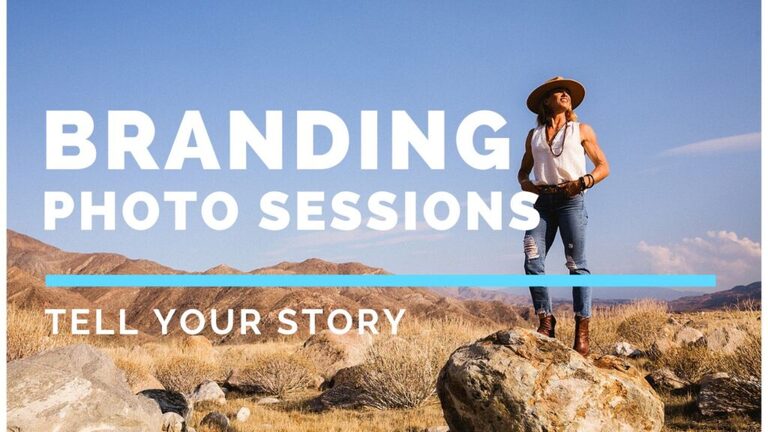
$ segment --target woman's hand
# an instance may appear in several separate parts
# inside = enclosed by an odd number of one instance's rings
[[[530,192],[538,195],[539,194],[539,190],[537,186],[533,184],[533,182],[529,180],[525,180],[521,183],[521,187],[523,191]]]
[[[578,179],[573,181],[568,181],[559,185],[565,190],[567,197],[572,197],[579,194],[582,190],[581,183]]]

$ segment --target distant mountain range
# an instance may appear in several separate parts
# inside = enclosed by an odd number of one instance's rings
[[[8,303],[28,307],[41,308],[48,307],[68,309],[77,308],[100,309],[104,311],[107,323],[116,323],[118,311],[124,308],[127,312],[127,322],[143,334],[155,336],[160,329],[151,310],[157,308],[167,311],[172,308],[179,310],[195,308],[205,312],[214,308],[219,310],[252,308],[260,311],[265,334],[278,328],[277,312],[282,309],[322,308],[326,310],[342,308],[352,311],[362,308],[395,310],[401,308],[407,309],[407,318],[441,318],[464,319],[487,324],[508,326],[519,324],[521,308],[509,303],[496,300],[459,299],[424,288],[370,288],[348,287],[320,288],[239,288],[225,287],[198,289],[170,288],[46,288],[44,280],[46,274],[190,274],[148,260],[130,259],[122,255],[109,253],[80,253],[66,252],[28,236],[7,230]],[[385,270],[354,262],[338,264],[314,258],[297,263],[287,262],[246,272],[223,265],[217,266],[200,273],[212,274],[387,274]],[[227,342],[244,342],[259,337],[231,332],[226,339]],[[209,333],[205,335],[222,342],[221,338]],[[236,313],[235,328],[239,328],[239,317]],[[178,331],[177,321],[169,327]]]
[[[740,285],[728,290],[695,296],[682,297],[668,303],[671,310],[681,312],[692,311],[716,310],[750,304],[759,310],[761,303],[761,282],[757,281],[746,285]]]
[[[688,296],[702,295],[702,292],[692,291],[684,291],[667,288],[640,288],[632,287],[626,288],[594,287],[592,291],[593,295],[593,303],[599,304],[603,303],[612,304],[625,302],[631,300],[651,298],[656,300],[669,301]],[[511,304],[526,305],[530,303],[529,288],[514,287],[502,289],[489,289],[466,287],[458,288],[440,288],[435,291],[458,299],[496,300]],[[554,302],[565,301],[572,301],[571,288],[563,287],[552,287],[549,292]]]

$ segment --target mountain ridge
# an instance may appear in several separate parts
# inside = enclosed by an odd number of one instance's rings
[[[432,318],[463,319],[490,324],[507,326],[521,323],[521,308],[498,301],[463,300],[449,297],[425,288],[411,287],[386,288],[382,287],[363,288],[359,287],[297,288],[281,287],[253,288],[216,287],[201,289],[173,288],[47,288],[43,278],[48,274],[237,274],[246,272],[222,264],[201,272],[188,272],[174,269],[149,260],[133,259],[115,253],[85,253],[67,252],[20,233],[8,229],[8,302],[26,307],[41,307],[102,309],[109,320],[116,321],[119,309],[125,309],[130,326],[152,336],[159,336],[159,327],[151,309],[198,309],[202,311],[251,308],[261,311],[264,328],[277,328],[277,310],[289,307],[296,310],[307,308],[336,309],[406,309],[409,318]],[[334,263],[315,258],[310,258],[300,262],[284,262],[251,270],[248,274],[389,274],[386,270],[356,262]],[[203,334],[221,342],[249,342],[260,336],[230,333],[226,336],[217,336],[208,329]],[[172,321],[170,327],[177,335],[181,332],[177,321]],[[239,317],[235,318],[235,328],[239,328]]]
[[[679,312],[717,310],[734,307],[745,306],[750,302],[752,307],[759,309],[761,304],[761,281],[757,281],[746,285],[739,285],[728,290],[719,291],[696,296],[689,296],[680,298],[668,303],[671,311]]]

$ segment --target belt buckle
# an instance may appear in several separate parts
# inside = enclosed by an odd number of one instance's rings
[[[563,189],[558,186],[554,185],[545,185],[541,187],[541,189],[542,193],[547,194],[559,194],[563,192]]]

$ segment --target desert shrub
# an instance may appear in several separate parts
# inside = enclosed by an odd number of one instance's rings
[[[650,349],[652,344],[658,337],[668,319],[667,314],[662,311],[646,311],[631,315],[621,321],[616,330],[619,337],[632,344],[644,350]]]
[[[353,387],[360,404],[378,409],[401,408],[410,408],[422,406],[435,392],[436,381],[440,370],[454,350],[460,346],[474,341],[499,329],[488,325],[475,323],[459,318],[445,318],[441,319],[415,319],[404,322],[399,329],[398,336],[379,335],[371,348],[367,351],[365,362],[356,373],[357,377],[352,379],[353,383],[343,384]]]
[[[667,367],[680,377],[694,383],[698,382],[704,375],[722,371],[723,355],[714,352],[705,346],[681,346],[669,350],[656,360],[658,367]]]
[[[761,339],[759,332],[748,332],[743,344],[738,347],[733,354],[726,357],[723,361],[722,370],[733,376],[744,378],[754,378],[761,379]]]
[[[187,394],[192,392],[198,385],[207,380],[214,380],[220,376],[220,368],[212,362],[191,356],[177,355],[159,360],[154,363],[154,374],[157,379],[166,389],[176,391]]]
[[[441,344],[438,339],[431,337],[420,339],[408,339],[396,337],[375,344],[369,351],[367,361],[363,368],[364,377],[359,384],[365,405],[379,409],[402,408],[413,408],[421,406],[435,393],[437,378],[440,370],[455,347],[450,344]]]
[[[310,360],[298,353],[292,354],[265,354],[254,357],[249,361],[248,365],[240,371],[239,376],[243,383],[257,387],[265,394],[281,397],[290,392],[306,388],[312,381],[314,374],[314,368]]]
[[[114,358],[115,366],[121,370],[122,370],[130,387],[134,386],[141,380],[151,374],[148,365],[144,362],[135,360],[125,357]]]
[[[59,334],[53,335],[49,316],[44,315],[43,310],[25,309],[12,304],[8,304],[7,311],[7,358],[8,362],[26,357],[50,349],[68,345],[75,343],[75,338],[67,333],[61,333],[64,327],[60,321],[59,326]]]
[[[440,370],[454,351],[461,346],[475,341],[499,330],[496,326],[455,318],[408,320],[401,329],[398,336],[388,337],[380,337],[369,350],[363,372],[366,378],[360,382],[366,405],[379,409],[402,408],[412,408],[421,406],[436,392],[436,382]]]
[[[761,404],[761,340],[758,328],[756,331],[747,333],[748,336],[742,345],[738,347],[734,353],[726,358],[724,368],[727,373],[739,379],[734,381],[737,387],[735,390],[740,393],[745,402],[751,401],[752,408],[759,411]],[[755,382],[758,385],[750,385]]]

